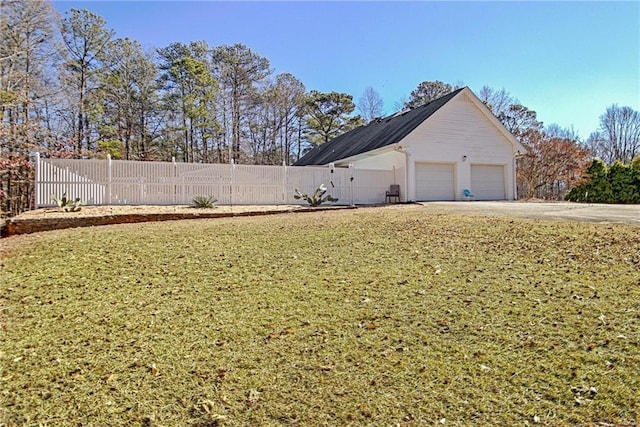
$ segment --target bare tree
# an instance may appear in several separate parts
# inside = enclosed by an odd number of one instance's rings
[[[508,112],[510,107],[514,105],[521,103],[503,88],[499,90],[494,89],[488,86],[483,86],[478,93],[478,97],[493,113],[497,117]]]
[[[274,100],[277,112],[278,121],[278,125],[280,160],[289,164],[298,159],[293,157],[293,142],[302,122],[301,116],[305,106],[305,87],[302,82],[289,73],[276,76],[275,90],[276,96]]]
[[[559,124],[553,123],[545,127],[544,131],[547,135],[547,136],[555,138],[561,138],[570,139],[576,141],[580,141],[580,137],[576,130],[572,127],[566,128],[561,127]]]
[[[407,105],[409,101],[408,102],[408,98],[405,94],[405,96],[403,96],[394,102],[393,106],[395,111],[400,111],[404,109],[405,109],[405,105]]]
[[[358,106],[358,110],[361,116],[366,123],[370,122],[376,118],[382,116],[383,112],[383,101],[379,93],[371,87],[367,87],[362,95],[359,99]]]
[[[602,159],[606,164],[610,165],[618,161],[628,165],[636,156],[640,155],[640,113],[627,106],[623,107],[612,105],[600,117],[600,126],[598,130],[590,135],[586,143],[592,151],[594,155]]]
[[[50,96],[49,85],[47,81],[47,70],[56,52],[54,32],[56,15],[49,2],[30,0],[3,0],[0,5],[0,148],[7,151],[25,153],[35,148],[40,139],[44,137],[45,130],[42,118],[43,105]]]

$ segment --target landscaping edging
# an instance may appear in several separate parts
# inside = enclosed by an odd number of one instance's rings
[[[205,219],[235,217],[258,216],[289,213],[296,213],[315,212],[327,210],[346,209],[355,209],[357,206],[333,206],[331,207],[319,207],[315,208],[303,207],[292,209],[260,210],[250,211],[210,213],[212,212],[166,213],[120,214],[99,216],[40,218],[8,218],[2,232],[2,237],[61,229],[107,225],[175,220],[196,219]]]

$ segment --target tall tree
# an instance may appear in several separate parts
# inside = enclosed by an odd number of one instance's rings
[[[243,113],[256,101],[252,99],[256,94],[258,89],[265,83],[265,78],[271,74],[269,61],[242,44],[226,45],[215,48],[212,55],[213,63],[217,78],[221,86],[221,96],[223,120],[223,125],[226,129],[230,128],[231,148],[230,158],[234,161],[239,161],[242,156],[241,144],[243,127],[247,124],[243,122]]]
[[[42,118],[43,104],[51,96],[50,87],[47,81],[47,69],[52,62],[52,57],[56,52],[54,29],[56,16],[49,2],[38,0],[5,0],[0,3],[0,151],[25,154],[37,147],[38,142],[48,136]]]
[[[611,165],[617,161],[628,164],[637,156],[640,155],[640,112],[636,111],[629,107],[620,107],[616,105],[611,105],[600,117],[600,126],[598,130],[590,135],[587,143],[595,155],[600,158],[607,164]]]
[[[218,90],[218,85],[205,61],[209,54],[210,50],[205,42],[193,42],[188,46],[178,42],[158,51],[163,61],[160,67],[164,72],[163,78],[167,104],[177,116],[177,126],[174,128],[182,133],[182,141],[176,145],[176,154],[180,156],[182,160],[188,162],[209,160],[210,144],[217,127],[215,119],[215,97]]]
[[[313,145],[318,145],[327,142],[343,133],[363,124],[361,116],[351,116],[355,108],[355,104],[353,103],[352,96],[345,93],[332,92],[324,93],[313,90],[307,96],[306,106],[307,108],[307,140]]]
[[[271,84],[262,90],[256,92],[251,98],[252,102],[245,112],[246,126],[246,145],[248,150],[247,157],[255,164],[268,164],[273,162],[274,158],[277,154],[276,145],[278,125],[278,119],[275,106],[276,92],[274,85]]]
[[[448,94],[457,89],[458,85],[453,85],[439,81],[422,81],[410,94],[410,99],[405,103],[404,108],[414,108],[428,103],[438,98]]]
[[[361,116],[366,123],[370,122],[376,118],[382,116],[383,112],[383,100],[379,93],[371,87],[367,87],[359,100],[357,108]]]
[[[97,74],[101,69],[101,62],[114,34],[112,30],[107,29],[105,20],[100,16],[88,10],[71,9],[70,13],[62,22],[61,33],[67,53],[64,68],[66,86],[72,90],[73,99],[71,103],[71,107],[74,117],[72,124],[77,151],[93,149],[89,128],[92,123],[90,115],[90,93],[97,85]]]
[[[537,113],[520,104],[512,104],[505,111],[498,114],[497,117],[510,133],[523,142],[527,136],[527,134],[533,131],[539,131],[543,128],[543,123],[537,120]]]
[[[157,116],[159,105],[157,93],[159,88],[158,79],[158,70],[152,58],[150,53],[145,53],[139,43],[128,39],[116,39],[105,56],[104,63],[107,71],[101,75],[100,100],[103,110],[100,132],[101,139],[98,143],[99,147],[109,145],[110,141],[121,147],[124,159],[147,159],[151,148],[150,143],[153,139],[153,132],[149,127],[158,120]]]
[[[304,113],[305,103],[305,87],[303,83],[291,74],[285,73],[276,76],[275,89],[275,99],[274,99],[278,120],[278,131],[280,158],[276,160],[284,161],[288,165],[299,159],[300,151],[295,156],[292,149],[296,140],[299,148],[301,141],[301,129],[303,125],[301,117]]]
[[[254,98],[254,102],[248,112],[247,137],[251,160],[256,164],[289,164],[296,160],[293,151],[294,142],[300,136],[299,131],[301,124],[300,118],[305,106],[305,89],[303,84],[291,74],[286,73],[279,75],[265,87],[257,92]]]

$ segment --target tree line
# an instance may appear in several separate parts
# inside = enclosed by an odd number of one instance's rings
[[[185,43],[177,42],[161,48],[145,49],[135,40],[117,38],[102,17],[86,9],[72,9],[61,18],[45,0],[10,0],[2,2],[0,50],[0,139],[3,153],[25,154],[37,150],[50,157],[111,157],[134,160],[176,160],[188,162],[228,162],[264,164],[290,164],[296,161],[308,147],[325,141],[363,123],[362,118],[354,114],[355,106],[351,95],[345,93],[308,91],[300,80],[289,73],[275,74],[268,59],[242,44],[211,46],[205,41]]]
[[[115,159],[226,163],[273,164],[293,164],[308,149],[383,115],[383,100],[374,88],[368,87],[356,103],[349,93],[309,91],[301,81],[290,73],[275,74],[268,59],[242,44],[211,46],[205,41],[185,43],[177,42],[161,48],[145,49],[135,40],[117,38],[102,17],[86,9],[72,9],[61,17],[46,0],[5,0],[0,5],[0,157],[22,159],[37,150],[47,157],[98,158],[108,155]],[[504,89],[496,89],[485,86],[478,93],[479,98],[527,149],[518,159],[518,193],[521,198],[563,199],[569,190],[587,179],[586,172],[592,158],[599,157],[607,165],[628,164],[640,154],[640,114],[629,107],[610,106],[600,118],[600,128],[582,141],[574,131],[555,125],[544,126],[537,118],[537,114]],[[409,96],[393,105],[398,109],[414,108],[453,91],[461,85],[424,80]]]

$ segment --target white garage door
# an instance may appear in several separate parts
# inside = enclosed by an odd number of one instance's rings
[[[502,200],[506,199],[505,194],[505,169],[503,165],[471,165],[471,189],[474,196],[475,200]]]
[[[424,163],[417,163],[415,165],[416,197],[416,201],[454,200],[455,195],[454,184],[454,164]]]

